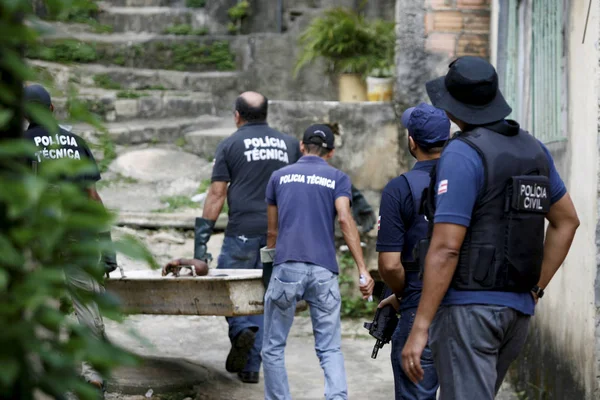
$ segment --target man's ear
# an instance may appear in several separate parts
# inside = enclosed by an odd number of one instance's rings
[[[55,105],[51,104],[49,110],[50,108],[50,112],[54,112],[54,106]]]
[[[326,160],[328,160],[332,158],[335,152],[335,149],[332,149],[325,157]]]
[[[235,121],[236,125],[239,125],[241,123],[241,119],[242,120],[240,115],[238,111],[236,110],[234,113],[234,123]]]
[[[299,145],[301,154],[305,155],[303,154],[305,154],[305,147],[303,143],[301,141]]]
[[[414,139],[410,136],[408,137],[409,141],[409,146],[411,151],[415,152],[417,147],[415,141],[414,143]]]

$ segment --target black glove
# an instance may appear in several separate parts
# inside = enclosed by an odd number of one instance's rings
[[[207,247],[206,245],[209,240],[213,230],[216,221],[214,221],[202,218],[196,218],[195,223],[194,253],[194,258],[200,260],[204,261],[208,263],[212,259],[212,255],[209,253],[207,253]]]
[[[107,274],[117,269],[118,265],[117,264],[117,259],[115,251],[112,249],[107,249],[102,252],[101,258],[101,262],[106,274]],[[105,241],[112,243],[111,232],[107,231],[108,232],[103,232],[98,235],[99,239]]]
[[[372,208],[368,203],[360,191],[358,190],[352,185],[352,206],[353,216],[356,222],[361,228],[363,234],[372,230],[376,222],[376,217]]]

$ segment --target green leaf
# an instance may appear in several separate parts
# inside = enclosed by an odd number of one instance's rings
[[[133,236],[129,235],[125,235],[124,237],[115,242],[115,250],[123,254],[132,258],[142,260],[149,264],[152,269],[159,269],[160,267],[154,258],[152,254],[140,241]]]
[[[0,110],[0,128],[4,128],[6,125],[10,120],[14,114],[14,111],[12,110],[8,110],[4,109],[6,110]]]
[[[10,387],[17,377],[20,369],[18,361],[13,358],[0,357],[0,380],[4,387]]]
[[[34,121],[39,124],[43,126],[47,129],[49,133],[54,134],[58,133],[59,129],[58,124],[55,119],[51,111],[45,107],[40,104],[29,102],[25,103],[25,108],[26,114],[30,120]]]

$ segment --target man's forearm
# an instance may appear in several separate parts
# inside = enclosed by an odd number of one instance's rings
[[[537,286],[545,289],[553,277],[562,264],[567,255],[574,237],[576,229],[576,225],[570,226],[568,225],[561,228],[555,227],[550,224],[547,229],[546,233],[546,237],[544,245],[544,252],[540,279]]]
[[[403,267],[400,262],[391,264],[382,264],[380,260],[379,267],[379,272],[381,277],[389,288],[390,288],[397,297],[401,297],[404,290],[405,284],[405,272]]]
[[[226,199],[226,195],[222,196],[223,195],[214,194],[209,190],[208,194],[205,201],[203,210],[202,217],[208,220],[215,221],[217,220],[222,210],[224,203]]]
[[[354,221],[351,217],[340,221],[340,227],[345,241],[348,246],[351,253],[358,267],[359,271],[364,272],[366,271],[366,266],[364,260],[362,249],[360,243],[360,236]]]
[[[424,330],[429,329],[441,302],[449,287],[456,269],[458,260],[458,252],[448,249],[441,248],[435,249],[430,248],[425,261],[425,268],[421,298],[413,326],[417,329]]]

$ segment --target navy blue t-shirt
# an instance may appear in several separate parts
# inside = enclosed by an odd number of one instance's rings
[[[274,172],[267,186],[266,194],[267,204],[278,206],[278,235],[275,255],[274,266],[286,262],[302,262],[314,264],[324,267],[337,274],[339,270],[336,257],[336,250],[334,240],[334,223],[337,212],[335,206],[336,199],[343,196],[351,198],[351,181],[347,175],[331,166],[323,159],[317,156],[309,155],[302,157],[296,164],[288,166]]]
[[[453,140],[445,149],[438,164],[436,188],[436,209],[434,223],[449,223],[469,227],[471,216],[478,197],[484,186],[483,163],[476,150],[460,140]],[[534,315],[535,303],[530,293],[524,293],[493,291],[466,291],[450,288],[441,304],[452,305],[481,304],[497,305],[509,307],[528,315]],[[548,159],[549,165],[549,175],[551,198],[551,205],[562,198],[566,193],[566,188],[556,169],[550,151],[540,142]]]
[[[241,127],[229,137],[220,143],[216,152],[211,181],[230,182],[228,189],[227,198],[229,210],[229,219],[225,234],[235,236],[240,235],[257,236],[266,234],[267,226],[266,206],[264,196],[267,183],[273,172],[289,164],[295,163],[300,157],[299,141],[295,138],[271,128],[265,123],[247,123]]]
[[[405,234],[411,223],[416,218],[425,218],[417,213],[420,205],[415,205],[413,199],[410,188],[405,178],[399,176],[388,183],[382,192],[379,215],[378,235],[376,248],[377,252],[395,252],[412,251],[412,249],[404,249]],[[417,307],[421,297],[422,283],[418,272],[405,272],[405,287],[400,305],[400,310]],[[419,170],[429,173],[436,164],[438,160],[430,160],[416,162],[412,170]],[[424,178],[429,182],[429,176],[424,174]]]

